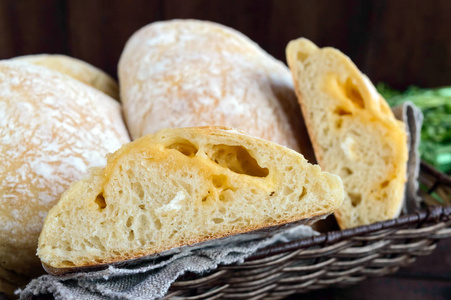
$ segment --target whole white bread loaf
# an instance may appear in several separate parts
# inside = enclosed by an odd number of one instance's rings
[[[162,130],[153,135],[148,135],[128,144],[109,156],[106,168],[93,168],[89,176],[71,185],[47,216],[39,240],[38,254],[48,272],[63,273],[81,267],[100,265],[144,256],[181,246],[308,218],[330,214],[342,204],[344,195],[342,183],[338,176],[322,172],[319,166],[310,164],[297,152],[266,140],[255,138],[234,130],[216,127],[202,127]]]
[[[56,54],[38,54],[36,55],[29,55],[12,58],[11,60],[27,62],[33,64],[38,65],[63,73],[72,77],[105,93],[114,99],[119,100],[119,88],[117,82],[111,77],[103,71],[81,60],[68,56]]]
[[[307,39],[303,38],[289,42],[286,50],[288,63],[291,68],[298,98],[310,136],[318,163],[325,170],[338,175],[343,179],[346,195],[343,206],[334,213],[341,228],[349,228],[394,218],[399,215],[403,202],[406,178],[407,148],[406,134],[404,124],[396,119],[386,102],[378,93],[368,78],[362,74],[347,56],[333,48],[319,48]]]
[[[129,39],[121,56],[118,69],[121,97],[124,107],[125,119],[133,139],[166,128],[219,125],[240,129],[251,135],[269,140],[302,152],[311,161],[310,146],[300,110],[296,97],[289,69],[282,63],[272,57],[244,35],[232,29],[212,22],[192,20],[175,20],[153,23],[140,29]]]
[[[44,272],[36,255],[37,243],[44,219],[49,209],[56,203],[63,191],[67,189],[72,181],[80,179],[90,167],[101,166],[106,163],[105,155],[117,149],[130,140],[121,117],[121,108],[118,102],[101,92],[67,76],[43,67],[21,62],[4,60],[0,62],[0,222],[0,269],[32,276]]]

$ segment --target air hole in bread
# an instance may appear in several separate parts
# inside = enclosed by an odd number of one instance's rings
[[[361,194],[355,193],[350,193],[348,194],[351,201],[352,206],[354,207],[358,206],[361,202],[362,198]]]
[[[64,260],[61,262],[63,266],[67,267],[71,267],[75,266],[74,262],[68,260]]]
[[[282,194],[286,196],[287,196],[293,193],[294,192],[293,189],[287,186],[285,186],[282,191]]]
[[[342,168],[342,174],[344,174],[346,176],[352,175],[353,173],[353,172],[350,168],[346,167]]]
[[[381,188],[384,188],[388,186],[390,182],[387,180],[381,183]]]
[[[144,190],[140,182],[132,182],[131,185],[131,187],[135,194],[141,199],[144,197]]]
[[[225,221],[224,220],[223,218],[213,218],[213,222],[216,224],[219,224]]]
[[[306,60],[309,55],[310,54],[305,52],[299,51],[298,51],[296,56],[298,61],[302,62]]]
[[[154,219],[154,224],[156,229],[159,230],[161,229],[162,225],[160,220],[158,219]]]
[[[233,193],[235,190],[232,188],[226,188],[221,192],[219,196],[219,200],[225,202],[232,200],[234,198]]]
[[[230,222],[230,223],[234,224],[232,223],[242,222],[243,220],[243,218],[241,217],[239,217],[235,219]]]
[[[302,200],[307,194],[307,189],[305,188],[304,187],[300,196],[299,195],[299,200]]]
[[[336,129],[340,129],[342,128],[342,124],[343,122],[342,118],[337,118],[335,121],[335,127]]]
[[[212,148],[214,152],[210,157],[213,161],[222,167],[227,168],[236,173],[241,174],[258,177],[265,177],[269,174],[269,170],[266,168],[262,168],[255,159],[251,155],[245,147],[241,146],[232,146],[221,144],[215,145]]]
[[[366,108],[365,107],[363,98],[357,86],[356,86],[351,78],[348,78],[345,83],[345,91],[347,98],[353,102],[356,106],[362,109]]]
[[[198,151],[198,148],[188,141],[186,140],[180,140],[180,141],[170,144],[172,145],[167,146],[168,149],[172,149],[176,150],[180,152],[186,156],[190,157],[194,157]]]
[[[128,240],[131,241],[133,241],[135,238],[134,231],[132,230],[131,229],[128,236]]]
[[[133,221],[134,217],[132,216],[131,216],[127,219],[126,225],[127,227],[131,227],[132,223],[133,225]]]
[[[334,111],[334,113],[340,116],[351,115],[353,114],[351,112],[347,110],[342,107],[337,107]]]
[[[94,247],[95,248],[99,249],[103,251],[105,251],[105,248],[101,241],[102,240],[98,237],[100,236],[93,236],[92,239],[92,243]]]
[[[106,206],[107,205],[104,197],[103,192],[98,195],[97,196],[95,200],[95,202],[98,206],[100,210],[104,209]]]
[[[140,204],[139,207],[141,210],[145,210],[145,205],[144,204]]]
[[[227,184],[228,181],[227,176],[223,175],[213,175],[212,178],[213,185],[217,188],[225,187],[229,184]]]

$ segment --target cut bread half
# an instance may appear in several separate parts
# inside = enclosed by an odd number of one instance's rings
[[[396,119],[385,101],[378,93],[368,78],[362,74],[347,56],[333,48],[319,48],[309,40],[303,38],[289,42],[286,52],[288,64],[292,72],[296,90],[318,163],[325,170],[338,175],[342,178],[346,194],[343,206],[334,213],[341,228],[348,228],[394,218],[399,215],[403,202],[406,177],[407,148],[406,135],[404,124]]]
[[[93,169],[88,177],[74,183],[47,215],[39,240],[38,255],[47,271],[54,273],[64,273],[78,267],[101,265],[146,256],[176,247],[305,219],[330,214],[342,204],[344,194],[341,179],[337,176],[321,171],[319,166],[310,165],[300,153],[268,141],[252,137],[237,131],[219,127],[192,128],[163,130],[153,135],[148,135],[124,146],[108,157],[107,167]]]

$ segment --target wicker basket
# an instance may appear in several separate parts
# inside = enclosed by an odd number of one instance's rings
[[[396,219],[341,231],[333,231],[314,237],[262,249],[239,265],[222,266],[203,276],[188,274],[174,283],[165,298],[184,299],[280,299],[295,293],[300,293],[322,288],[352,285],[372,276],[382,276],[395,272],[401,267],[414,262],[417,256],[429,255],[436,247],[438,241],[451,236],[451,179],[422,162],[420,177],[420,182],[423,188],[420,192],[425,204],[425,210]]]

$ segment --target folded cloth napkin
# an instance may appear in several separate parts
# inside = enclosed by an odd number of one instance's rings
[[[164,297],[172,283],[185,273],[190,272],[201,274],[212,270],[221,265],[240,263],[260,249],[281,242],[287,242],[317,235],[319,234],[308,226],[291,224],[280,228],[269,235],[267,231],[254,232],[211,241],[192,246],[178,248],[141,260],[135,264],[110,266],[106,270],[74,273],[60,276],[45,275],[33,280],[22,290],[17,291],[21,299],[28,299],[32,296],[52,294],[55,299],[154,299]],[[419,171],[419,158],[418,149],[422,119],[421,111],[409,102],[393,110],[397,118],[405,122],[408,135],[409,155],[404,212],[412,212],[419,208],[420,199],[417,195],[418,185],[417,179]]]
[[[104,270],[98,271],[73,273],[61,276],[45,275],[33,280],[23,290],[19,290],[15,293],[20,295],[20,299],[28,299],[32,296],[36,296],[52,294],[55,299],[156,299],[164,296],[173,282],[188,271],[199,274],[207,272],[216,268],[220,265],[226,265],[236,263],[241,263],[248,257],[260,249],[280,242],[284,243],[290,241],[318,235],[311,227],[303,225],[282,226],[273,236],[264,231],[228,237],[199,244],[192,247],[182,247],[142,260],[135,264],[119,266],[111,266]]]
[[[401,120],[405,123],[408,139],[408,150],[407,177],[405,196],[403,211],[404,214],[412,213],[421,208],[421,197],[418,196],[418,179],[420,163],[420,155],[418,150],[420,142],[421,129],[423,121],[423,115],[420,109],[411,102],[407,101],[402,104],[392,109],[394,114],[397,119]]]

